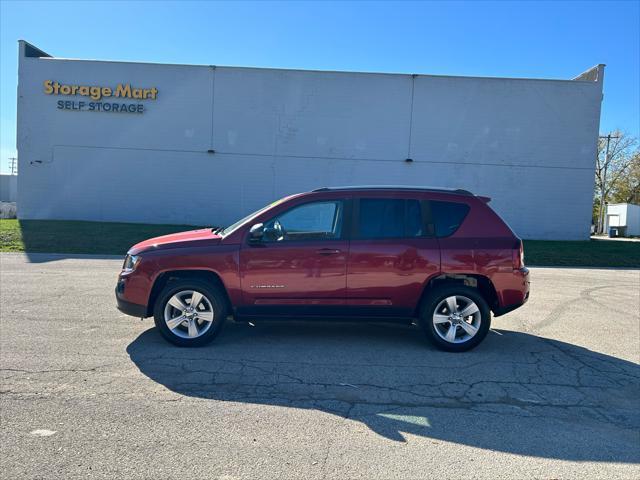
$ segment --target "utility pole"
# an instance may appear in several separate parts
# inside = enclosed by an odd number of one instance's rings
[[[599,136],[599,139],[606,139],[605,160],[603,174],[601,179],[602,183],[601,189],[600,210],[599,218],[598,233],[603,233],[604,227],[604,220],[606,200],[606,188],[607,172],[609,164],[609,148],[611,139],[617,139],[621,137],[609,134],[605,136]]]
[[[11,175],[17,175],[17,158],[15,157],[9,157],[8,159],[10,162],[10,167]]]

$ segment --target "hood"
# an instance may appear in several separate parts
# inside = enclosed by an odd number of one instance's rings
[[[213,233],[211,228],[200,229],[182,232],[156,237],[145,240],[137,244],[130,248],[128,253],[134,255],[139,254],[145,251],[173,248],[204,246],[212,245],[220,242],[221,236]]]

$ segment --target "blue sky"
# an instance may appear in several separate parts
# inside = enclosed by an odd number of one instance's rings
[[[601,132],[619,128],[640,137],[640,30],[640,1],[608,2],[374,2],[281,2],[235,3],[193,2],[17,2],[0,0],[0,170],[8,171],[7,158],[15,154],[16,85],[17,81],[17,39],[25,39],[54,56],[95,59],[338,70],[485,76],[528,77],[569,79],[598,63],[607,63]]]

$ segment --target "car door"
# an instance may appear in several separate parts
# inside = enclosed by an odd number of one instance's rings
[[[440,270],[440,253],[437,239],[433,235],[433,228],[428,217],[428,203],[417,198],[404,198],[391,195],[384,197],[365,197],[354,199],[352,219],[352,235],[347,270],[347,304],[362,315],[380,315],[399,316],[412,315],[427,279]]]
[[[312,201],[295,206],[264,222],[264,235],[259,242],[248,242],[242,246],[240,254],[241,285],[243,297],[243,307],[238,310],[242,314],[323,314],[336,307],[344,306],[346,302],[346,264],[348,252],[348,242],[345,235],[345,214],[348,202],[342,199]]]

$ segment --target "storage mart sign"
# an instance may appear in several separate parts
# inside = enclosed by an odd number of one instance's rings
[[[72,100],[57,100],[57,108],[63,110],[127,113],[144,113],[144,107],[143,103],[111,102],[103,102],[102,99],[109,98],[144,100],[157,100],[158,92],[157,87],[145,88],[133,87],[129,84],[118,84],[115,88],[103,86],[95,86],[68,84],[64,84],[51,80],[47,80],[43,83],[45,95],[66,96],[81,96],[94,101]]]

